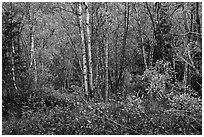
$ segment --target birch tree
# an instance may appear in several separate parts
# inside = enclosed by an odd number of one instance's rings
[[[87,71],[86,52],[85,40],[83,28],[82,17],[82,3],[80,3],[79,6],[79,26],[81,38],[82,50],[83,66],[83,76],[84,82],[85,94],[88,98],[89,93],[88,90],[88,80]]]
[[[14,39],[12,36],[12,59],[11,57],[12,65],[12,76],[15,90],[17,90],[16,80],[15,71],[15,65],[14,61],[15,53],[15,46]],[[10,5],[12,9],[13,12],[13,6],[11,2]],[[11,19],[11,24],[13,24],[13,19]],[[12,35],[13,35],[13,34],[12,33]]]
[[[29,13],[30,29],[30,43],[31,51],[30,56],[31,54],[30,65],[30,70],[34,64],[34,78],[35,86],[36,88],[37,82],[37,66],[35,56],[35,50],[34,35],[34,11],[32,6],[31,8],[31,3],[29,3]]]
[[[91,41],[90,28],[89,30],[90,26],[89,19],[90,17],[88,7],[88,3],[86,2],[84,2],[86,14],[86,25],[87,37],[87,41],[88,55],[88,64],[89,70],[88,68],[89,72],[89,83],[90,89],[92,92],[93,88],[93,81],[92,66],[92,61],[91,46]]]
[[[15,70],[15,65],[14,61],[15,55],[15,48],[14,39],[12,39],[12,60],[11,58],[12,62],[12,72],[14,87],[16,91],[17,89],[16,81]]]

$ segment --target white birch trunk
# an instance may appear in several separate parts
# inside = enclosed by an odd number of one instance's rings
[[[145,67],[145,71],[147,69],[147,65],[146,58],[145,48],[143,44],[142,46],[143,56]]]
[[[86,54],[86,52],[85,39],[84,34],[82,20],[82,3],[80,3],[79,6],[79,16],[80,30],[81,40],[82,46],[82,50],[83,64],[83,75],[84,81],[85,93],[87,97],[88,95],[88,84],[87,69]]]
[[[34,62],[34,83],[36,88],[37,82],[37,65],[36,60],[34,54],[35,56],[35,50],[34,35],[34,22],[33,24],[34,17],[34,13],[32,7],[31,9],[31,5],[29,9],[30,11],[30,21],[31,25],[30,28],[31,26],[30,31],[31,31],[30,34],[30,38],[31,52],[31,56],[30,67],[31,69]]]
[[[16,79],[15,72],[15,48],[14,39],[12,36],[12,46],[11,44],[12,48],[12,55],[11,59],[12,65],[11,72],[12,70],[12,77],[14,89],[17,91]],[[12,19],[10,23],[13,24],[13,20]],[[13,9],[13,6],[11,2],[10,4]]]
[[[15,90],[17,90],[16,80],[15,73],[15,62],[14,64],[15,58],[14,60],[15,53],[15,49],[14,45],[15,47],[14,43],[14,39],[12,39],[12,77],[13,75],[12,79],[13,77],[13,82]]]
[[[34,47],[35,49],[34,44],[34,37],[33,32],[34,28],[33,27],[33,23],[30,30],[31,31],[30,38],[31,50],[31,54],[30,67],[31,68],[33,64],[34,56]]]
[[[89,82],[91,92],[93,89],[93,80],[92,65],[92,60],[91,45],[90,31],[89,27],[90,23],[89,22],[89,16],[90,18],[88,8],[88,3],[86,2],[83,4],[85,5],[86,15],[87,19],[86,17],[86,24],[87,32],[87,36],[88,50],[88,60],[89,74]]]

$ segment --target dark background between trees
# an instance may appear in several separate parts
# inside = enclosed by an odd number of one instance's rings
[[[11,3],[3,2],[2,7],[2,118],[2,134],[121,134],[138,134],[142,135],[151,134],[202,134],[202,5],[198,2],[180,3],[163,3],[159,2],[151,3],[105,3],[101,2],[93,3],[84,2],[80,3]]]

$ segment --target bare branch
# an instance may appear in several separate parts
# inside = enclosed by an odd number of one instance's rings
[[[185,32],[187,33],[179,34],[172,34],[170,35],[179,36],[185,36],[189,34],[194,34],[200,36],[202,36],[202,34],[195,32]]]
[[[51,7],[50,9],[54,10],[59,9],[59,10],[68,12],[74,14],[78,16],[79,14],[73,11],[71,11],[67,9],[60,7],[54,6],[56,7]]]

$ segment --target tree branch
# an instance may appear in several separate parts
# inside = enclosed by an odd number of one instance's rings
[[[146,7],[147,9],[151,20],[154,33],[155,35],[155,29],[153,17],[151,13],[147,2],[146,3]]]
[[[195,32],[185,32],[187,33],[179,34],[174,34],[170,33],[171,35],[178,36],[185,36],[189,34],[194,34],[200,36],[202,36],[202,34]]]
[[[195,66],[187,61],[185,60],[187,59],[185,59],[177,53],[174,47],[172,45],[172,47],[174,50],[177,56],[190,66],[194,69],[195,69],[196,73],[199,74],[200,74],[198,70],[197,70]]]
[[[59,9],[59,10],[68,12],[76,15],[79,16],[79,14],[75,12],[68,10],[64,8],[55,6],[56,7],[51,7],[50,9],[52,10]]]

